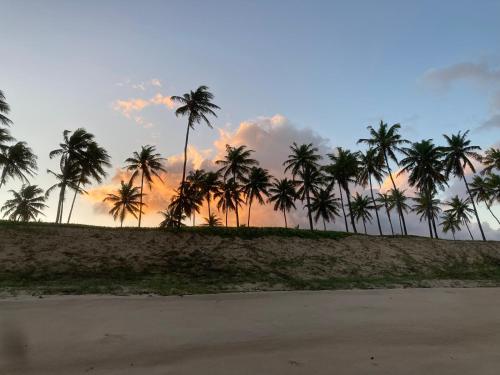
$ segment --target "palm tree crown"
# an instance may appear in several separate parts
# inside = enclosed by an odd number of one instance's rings
[[[243,191],[246,197],[246,204],[248,205],[248,209],[247,226],[250,226],[250,219],[251,207],[254,200],[257,200],[258,203],[262,205],[265,204],[265,199],[270,195],[268,190],[271,185],[271,177],[268,171],[260,167],[251,167],[247,177],[244,178]]]
[[[279,210],[283,212],[285,222],[285,226],[287,229],[287,223],[286,212],[289,212],[292,208],[295,209],[296,207],[294,202],[297,198],[297,193],[295,187],[297,182],[284,178],[279,180],[275,179],[269,189],[269,201],[274,203],[274,210],[277,211]]]
[[[482,159],[483,164],[485,167],[481,172],[481,174],[491,174],[495,169],[500,172],[500,148],[494,148],[492,147],[485,151],[485,154]]]
[[[10,220],[27,222],[31,220],[35,221],[38,215],[43,215],[42,210],[47,207],[44,203],[46,198],[45,197],[42,189],[35,185],[23,185],[21,189],[17,192],[13,190],[9,191],[14,195],[13,199],[7,200],[1,209],[1,211],[5,211],[4,217],[8,216]]]
[[[316,223],[322,217],[324,230],[326,230],[326,222],[335,221],[335,217],[339,215],[340,209],[339,198],[336,198],[334,192],[330,189],[326,188],[315,192],[311,198],[311,207],[312,211],[315,215],[314,218]]]
[[[3,169],[0,177],[0,187],[10,178],[18,178],[27,183],[28,181],[28,176],[33,176],[37,169],[37,158],[30,147],[27,146],[26,142],[17,142],[17,143],[4,149],[0,153],[0,167]]]
[[[12,121],[8,118],[5,116],[8,115],[10,111],[10,107],[8,103],[6,102],[6,98],[2,90],[0,90],[0,123],[6,126],[12,125]]]
[[[123,222],[127,215],[127,214],[131,214],[133,217],[138,218],[138,214],[142,209],[142,205],[140,203],[141,194],[138,187],[134,187],[131,182],[126,183],[121,180],[121,185],[116,194],[108,194],[103,201],[112,203],[112,207],[109,212],[113,217],[114,220],[119,219],[121,228],[123,226]]]

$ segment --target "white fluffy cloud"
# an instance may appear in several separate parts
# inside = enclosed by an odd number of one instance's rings
[[[158,93],[150,98],[134,98],[123,100],[116,100],[112,105],[113,110],[117,111],[127,118],[135,121],[139,125],[148,128],[153,126],[152,122],[147,121],[141,116],[137,115],[146,108],[152,106],[163,106],[169,109],[174,109],[175,105],[170,96],[166,96],[160,93]]]

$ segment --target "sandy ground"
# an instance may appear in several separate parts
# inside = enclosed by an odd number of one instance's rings
[[[474,374],[500,374],[500,288],[472,289],[414,289],[317,292],[288,292],[229,294],[177,297],[52,297],[40,299],[24,297],[0,300],[0,370],[1,374],[208,374],[386,374]]]

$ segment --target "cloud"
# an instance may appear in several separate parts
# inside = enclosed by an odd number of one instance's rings
[[[153,78],[150,82],[152,86],[158,87],[162,87],[162,84],[160,80],[155,78]]]
[[[151,103],[157,105],[163,105],[170,109],[176,108],[175,107],[175,103],[172,101],[171,96],[163,96],[162,94],[158,93],[152,98],[150,100]]]
[[[120,100],[116,100],[113,104],[113,109],[123,114],[125,117],[130,118],[133,112],[140,112],[151,104],[148,100],[137,98],[138,99]]]
[[[161,81],[157,78],[152,78],[151,80],[147,81],[143,81],[136,83],[132,83],[130,79],[126,79],[125,81],[116,83],[117,86],[124,87],[129,87],[136,90],[145,91],[149,88],[154,87],[158,87],[158,88],[162,87],[162,85]]]
[[[443,68],[437,68],[431,69],[424,73],[421,81],[439,89],[448,89],[454,82],[466,80],[480,84],[490,84],[500,82],[500,69],[492,67],[486,63],[481,63],[465,62],[456,64]]]
[[[163,106],[170,109],[174,109],[175,105],[170,96],[166,96],[158,92],[156,95],[148,99],[142,98],[133,98],[125,100],[116,100],[112,105],[113,110],[117,111],[127,118],[131,119],[137,123],[137,124],[147,128],[154,127],[153,123],[144,120],[143,116],[133,115],[142,112],[146,108],[152,106]]]
[[[478,130],[485,130],[500,129],[500,113],[492,115],[492,116],[488,119],[481,124],[477,129]]]

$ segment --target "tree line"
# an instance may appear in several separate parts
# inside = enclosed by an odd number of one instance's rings
[[[194,226],[202,205],[207,204],[208,214],[202,225],[218,226],[223,224],[222,220],[214,213],[212,205],[224,216],[224,222],[228,226],[228,215],[234,214],[236,226],[250,226],[253,205],[273,204],[273,209],[282,213],[284,226],[288,227],[287,215],[300,201],[305,208],[309,227],[313,231],[315,223],[321,222],[326,231],[326,224],[342,217],[346,231],[357,233],[360,222],[366,234],[366,224],[375,220],[379,234],[408,235],[406,216],[413,210],[427,226],[430,238],[439,238],[437,227],[441,226],[443,233],[451,232],[453,236],[464,227],[474,240],[469,221],[475,216],[482,240],[486,240],[479,216],[476,204],[484,204],[494,219],[500,224],[491,207],[500,200],[500,149],[490,148],[481,155],[479,146],[471,144],[468,131],[443,136],[443,145],[436,145],[431,138],[412,143],[402,137],[400,124],[389,125],[381,121],[377,127],[368,126],[368,137],[359,139],[357,143],[367,145],[367,151],[354,151],[340,147],[323,156],[313,144],[291,144],[289,157],[283,163],[283,178],[275,178],[253,158],[254,151],[244,146],[226,146],[226,155],[214,164],[218,167],[212,171],[199,170],[187,171],[187,151],[190,133],[201,122],[212,128],[210,117],[216,117],[219,107],[213,103],[214,96],[205,85],[196,90],[171,99],[179,104],[175,113],[187,119],[182,178],[167,208],[162,213],[161,227],[179,227],[190,217]],[[81,128],[74,131],[64,131],[62,143],[49,154],[50,158],[59,158],[59,171],[46,170],[56,181],[45,193],[38,186],[28,184],[37,169],[36,157],[25,142],[16,142],[8,130],[12,123],[7,117],[10,110],[3,94],[0,90],[0,162],[0,188],[10,179],[21,179],[24,184],[19,191],[10,191],[13,196],[1,209],[10,220],[27,221],[36,219],[46,207],[45,200],[54,191],[58,191],[58,203],[55,223],[62,223],[67,193],[73,193],[65,222],[70,223],[77,195],[86,193],[86,186],[104,181],[111,159],[107,151],[96,142],[94,135]],[[161,183],[165,171],[165,160],[152,145],[146,145],[125,160],[124,169],[130,173],[130,181],[123,181],[116,192],[108,194],[104,200],[111,205],[110,213],[122,226],[127,214],[136,218],[140,228],[144,209],[145,188],[153,189],[153,177]],[[462,197],[457,195],[444,202],[439,201],[438,193],[448,187],[451,177],[462,179],[467,194]],[[416,192],[414,197],[407,196],[406,191],[397,187],[394,177],[403,173],[407,175],[408,183]],[[388,176],[392,187],[385,193],[380,193],[380,186]],[[383,233],[381,222],[386,217],[391,233]],[[357,186],[367,189],[368,194],[351,193]],[[246,224],[241,223],[241,209],[246,204]],[[396,175],[391,168],[391,163],[400,169]],[[379,192],[374,193],[374,183],[379,185]],[[467,178],[469,172],[474,174],[470,182]]]

